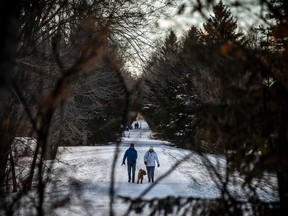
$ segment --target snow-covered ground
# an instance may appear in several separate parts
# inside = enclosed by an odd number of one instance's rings
[[[212,180],[206,165],[212,163],[221,173],[221,169],[225,169],[225,158],[220,156],[212,155],[207,155],[208,161],[203,160],[200,156],[191,151],[177,148],[164,141],[150,139],[152,135],[146,122],[142,120],[140,123],[141,129],[134,129],[126,132],[122,142],[119,147],[119,151],[115,171],[115,194],[135,198],[141,195],[146,199],[150,199],[158,197],[176,196],[210,198],[214,198],[219,196],[219,191],[216,182]],[[74,191],[70,197],[71,205],[58,208],[57,215],[65,216],[82,215],[109,215],[109,190],[111,182],[111,172],[112,164],[116,149],[116,144],[101,146],[74,147],[62,148],[60,150],[59,161],[55,164],[54,173],[56,173],[57,185],[53,190],[53,195],[66,194]],[[148,182],[146,175],[142,184],[132,183],[128,183],[127,170],[127,166],[121,166],[123,156],[125,151],[133,141],[135,148],[138,152],[137,169],[145,169],[143,157],[151,145],[157,153],[160,161],[160,167],[155,169],[155,180],[154,184]],[[259,196],[262,200],[269,201],[278,201],[278,196],[275,188],[277,184],[276,177],[271,174],[267,174],[267,178],[261,183],[262,187],[257,189]],[[116,215],[124,215],[127,210],[127,204],[123,202],[116,195],[113,207]],[[241,178],[237,178],[237,182],[230,187],[232,192],[240,199],[244,200],[246,196],[245,192],[240,186],[241,182]],[[162,178],[169,170],[173,171],[167,176]],[[177,163],[186,157],[188,159],[181,163]],[[147,188],[153,186],[148,192]]]

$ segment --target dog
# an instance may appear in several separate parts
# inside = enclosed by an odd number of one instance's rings
[[[144,176],[145,174],[146,176],[146,171],[140,168],[138,172],[138,177],[137,184],[139,184],[139,182],[142,184]]]

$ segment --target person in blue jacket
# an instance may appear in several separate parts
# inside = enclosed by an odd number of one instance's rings
[[[137,158],[137,152],[135,148],[134,147],[134,143],[131,143],[129,148],[126,151],[123,157],[122,165],[125,165],[125,161],[127,157],[128,176],[128,182],[131,182],[131,171],[132,173],[132,183],[136,182],[135,181],[136,162]]]

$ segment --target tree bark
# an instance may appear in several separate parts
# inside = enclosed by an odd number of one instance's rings
[[[16,177],[15,164],[12,153],[12,151],[10,151],[10,156],[9,154],[11,169],[12,178],[13,192],[17,192],[17,184]]]
[[[4,188],[5,180],[5,172],[8,160],[9,153],[13,139],[11,139],[11,133],[9,134],[10,123],[10,119],[6,117],[4,111],[6,107],[7,103],[5,99],[8,93],[7,88],[14,71],[17,48],[18,33],[19,23],[20,2],[17,0],[13,0],[9,1],[1,1],[0,6],[0,26],[1,30],[0,39],[0,194]]]
[[[288,204],[287,206],[288,200],[288,136],[287,138],[288,132],[288,92],[286,88],[282,84],[278,83],[275,86],[277,94],[280,96],[278,107],[279,105],[279,129],[278,152],[279,161],[278,166],[278,170],[277,174],[278,180],[280,203],[280,211],[283,216],[288,214]]]

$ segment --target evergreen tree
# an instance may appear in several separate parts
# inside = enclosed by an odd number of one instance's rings
[[[270,12],[267,17],[273,21],[269,29],[269,32],[267,36],[267,51],[262,53],[262,58],[266,60],[265,64],[269,67],[265,72],[267,82],[271,87],[269,88],[270,98],[269,102],[265,102],[269,105],[270,116],[269,121],[269,132],[276,135],[274,141],[269,143],[269,152],[272,158],[277,158],[273,167],[278,177],[280,203],[282,216],[283,215],[287,214],[288,210],[287,202],[288,204],[288,163],[286,163],[288,160],[288,88],[288,64],[287,60],[288,54],[288,2],[284,0],[277,0],[273,1],[267,1],[267,6]],[[283,161],[287,161],[284,164]]]
[[[206,53],[204,52],[205,48],[204,40],[204,36],[202,31],[198,29],[194,26],[192,26],[188,31],[187,35],[183,38],[183,46],[181,54],[183,60],[185,65],[191,67],[191,66],[196,67],[200,67],[204,66],[203,62],[206,57]]]
[[[194,137],[195,117],[190,109],[197,101],[192,84],[192,75],[195,69],[188,68],[183,59],[183,51],[174,33],[170,32],[159,51],[154,54],[153,60],[146,76],[145,85],[149,88],[144,95],[145,99],[143,112],[147,120],[150,120],[152,129],[158,137],[165,139],[187,148],[191,148],[191,142],[193,142]]]
[[[214,13],[204,25],[204,30],[198,38],[197,28],[192,28],[185,39],[183,51],[179,53],[177,73],[179,79],[194,66],[196,72],[191,78],[203,82],[209,83],[209,79],[218,81],[217,85],[211,83],[204,92],[216,92],[219,87],[221,92],[215,96],[214,100],[202,100],[193,111],[192,104],[189,111],[196,117],[197,129],[203,136],[196,136],[196,143],[203,141],[207,143],[216,143],[223,147],[227,163],[224,170],[220,171],[215,169],[215,177],[221,191],[221,198],[215,202],[219,205],[212,214],[221,214],[221,206],[225,206],[222,215],[243,215],[245,206],[249,205],[249,215],[287,215],[287,201],[288,181],[287,177],[288,169],[287,163],[288,147],[287,134],[288,122],[287,59],[285,42],[287,38],[287,1],[277,1],[273,4],[269,1],[264,1],[276,21],[276,25],[272,26],[269,42],[274,42],[264,50],[246,43],[242,34],[237,32],[237,23],[232,17],[229,9],[221,2],[212,8]],[[264,179],[267,172],[278,175],[280,204],[281,214],[279,210],[279,203],[263,203],[258,194],[258,186]],[[239,197],[229,190],[229,185],[238,179],[234,176],[239,174],[243,179],[243,188],[249,188],[246,194],[247,202],[239,202]],[[176,93],[172,91],[173,87],[178,90],[177,78],[166,82],[172,87],[164,90],[161,96],[169,95],[168,99],[172,101],[175,95],[179,95],[180,91]],[[176,107],[167,109],[166,117],[174,117],[177,115],[170,112],[174,111],[185,110],[179,102],[175,103],[171,101],[171,105]],[[183,128],[179,121],[172,126],[168,125],[171,132],[179,131]],[[212,76],[203,76],[208,71]],[[163,109],[164,105],[155,104]],[[200,86],[191,85],[196,89]],[[181,89],[181,93],[186,92]],[[150,106],[155,105],[151,102]]]
[[[177,39],[177,37],[173,31],[170,31],[169,35],[168,36],[165,40],[164,44],[160,51],[160,55],[162,60],[166,61],[170,61],[172,63],[176,61],[177,59],[175,57],[179,51],[179,45]]]
[[[235,41],[241,42],[243,35],[242,33],[237,33],[237,29],[238,27],[237,22],[233,17],[228,7],[224,5],[223,4],[222,0],[218,3],[218,4],[213,7],[213,15],[210,15],[210,17],[207,22],[203,25],[204,30],[207,35],[206,37],[206,41],[212,43],[217,43],[221,42],[223,45],[223,43],[232,42],[237,42]]]
[[[244,176],[245,184],[254,189],[253,179],[261,179],[266,171],[278,173],[280,198],[282,203],[283,212],[288,212],[283,200],[288,201],[284,194],[287,193],[287,171],[287,166],[278,161],[275,164],[275,159],[283,160],[287,160],[287,121],[287,95],[286,77],[282,71],[286,71],[283,55],[285,57],[285,39],[287,35],[282,24],[281,31],[278,27],[281,22],[286,19],[284,15],[280,17],[278,12],[277,18],[281,17],[273,29],[273,33],[280,31],[279,37],[275,37],[277,46],[274,51],[268,50],[257,50],[257,47],[250,46],[246,46],[242,36],[236,32],[237,26],[232,17],[230,17],[228,9],[221,2],[213,8],[215,16],[212,16],[204,26],[206,33],[205,40],[215,63],[212,68],[215,76],[221,80],[221,86],[223,94],[219,102],[215,104],[206,104],[198,114],[206,134],[206,140],[211,140],[214,136],[219,140],[226,150],[227,164],[227,176],[229,176],[236,170]],[[258,198],[256,193],[247,194],[251,200]],[[277,9],[275,8],[273,15]],[[226,184],[231,180],[227,180]]]
[[[271,12],[267,15],[268,20],[272,20],[272,23],[276,23],[269,28],[268,39],[269,47],[276,51],[284,52],[283,53],[283,54],[288,52],[288,40],[287,36],[288,26],[287,20],[288,14],[288,5],[287,1],[280,0],[276,0],[270,3],[267,3],[270,8]]]
[[[172,30],[169,34],[165,39],[164,43],[154,55],[150,62],[150,66],[146,70],[145,84],[147,87],[147,89],[143,96],[144,98],[143,113],[147,119],[153,119],[151,126],[160,137],[165,137],[165,134],[169,134],[163,129],[168,129],[169,122],[171,118],[170,114],[171,104],[171,102],[175,100],[175,86],[171,83],[175,81],[174,79],[177,72],[175,69],[175,64],[177,61],[179,50],[179,46],[176,35]]]

